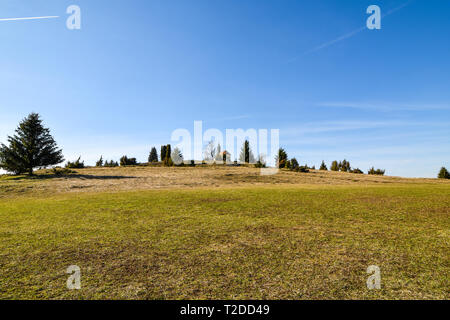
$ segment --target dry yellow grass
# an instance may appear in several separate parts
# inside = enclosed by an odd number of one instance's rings
[[[137,167],[95,168],[77,169],[75,174],[59,177],[48,174],[44,171],[37,172],[37,176],[33,178],[24,177],[10,178],[6,177],[0,178],[0,197],[36,194],[48,194],[73,192],[136,191],[141,190],[210,188],[230,188],[257,186],[333,185],[369,185],[392,184],[435,184],[450,185],[450,180],[374,176],[316,170],[309,173],[300,173],[282,170],[277,175],[265,176],[260,174],[260,169],[247,167],[204,166],[199,167]]]

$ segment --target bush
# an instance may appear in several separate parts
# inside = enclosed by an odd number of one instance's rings
[[[307,173],[309,172],[309,168],[306,166],[300,166],[294,171],[303,173]]]
[[[385,174],[385,170],[377,169],[375,170],[373,166],[368,172],[369,175],[383,175]]]
[[[290,165],[291,170],[296,170],[299,166],[299,164],[297,160],[295,159],[297,158],[293,158],[292,160],[291,158]]]
[[[450,179],[450,174],[446,168],[444,167],[442,167],[439,172],[438,177],[440,179]]]
[[[129,158],[126,156],[122,156],[124,157],[120,158],[120,166],[128,166],[137,165],[137,162],[136,158]]]
[[[114,162],[113,160],[109,161],[111,162],[106,161],[105,160],[104,167],[117,167],[119,166],[118,162]]]
[[[286,168],[284,169],[291,169],[291,161],[289,160],[287,160],[284,167]]]
[[[259,159],[255,165],[254,164],[255,168],[266,168],[266,164],[260,160]]]
[[[358,174],[363,174],[363,171],[358,168],[354,169],[349,172],[353,173]]]
[[[71,169],[80,169],[85,168],[84,161],[81,161],[81,155],[75,162],[70,162],[69,160],[65,167]]]

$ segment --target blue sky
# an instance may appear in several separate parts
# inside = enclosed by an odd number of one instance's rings
[[[319,165],[322,159],[328,163],[346,158],[356,167],[366,170],[372,166],[386,169],[389,175],[420,177],[435,177],[441,166],[450,167],[450,58],[450,2],[438,0],[373,0],[285,1],[219,0],[109,1],[3,0],[0,4],[0,18],[60,16],[54,19],[18,21],[0,21],[0,142],[5,142],[20,120],[32,111],[40,113],[61,147],[67,160],[74,160],[80,155],[91,165],[100,156],[116,159],[125,154],[146,161],[151,146],[169,143],[172,131],[179,128],[193,129],[193,120],[202,120],[205,129],[249,128],[280,129],[280,143],[298,162]],[[362,29],[368,17],[365,10],[372,4],[379,5],[384,16],[381,30]],[[73,3],[81,7],[82,29],[71,31],[66,28],[66,8]]]

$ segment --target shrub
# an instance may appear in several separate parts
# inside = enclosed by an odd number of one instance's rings
[[[385,170],[377,169],[375,170],[373,166],[370,170],[369,168],[368,174],[371,175],[383,175],[385,174]]]
[[[113,160],[109,161],[111,162],[106,161],[105,160],[104,167],[117,167],[119,166],[118,162],[114,162]]]
[[[256,164],[255,165],[254,164],[255,168],[266,168],[266,164],[262,162],[260,161],[262,160],[258,160]]]
[[[81,161],[81,155],[75,162],[70,162],[69,160],[65,167],[71,169],[80,169],[85,168],[84,161]]]
[[[285,169],[291,169],[291,161],[289,160],[288,159],[285,163]]]
[[[70,174],[76,173],[76,172],[67,168],[53,168],[52,171],[53,174],[57,176],[69,175]]]
[[[308,167],[306,166],[300,166],[294,171],[304,173],[308,173],[309,171]]]
[[[353,173],[358,174],[363,174],[363,171],[358,168],[354,169],[349,172]]]
[[[137,162],[136,158],[129,158],[126,156],[124,156],[120,158],[120,166],[126,166],[137,165]]]
[[[296,170],[299,166],[299,164],[297,160],[295,159],[297,158],[293,158],[292,160],[291,158],[290,165],[291,170]]]
[[[450,179],[450,174],[446,168],[444,167],[442,167],[439,172],[438,177],[440,179]]]

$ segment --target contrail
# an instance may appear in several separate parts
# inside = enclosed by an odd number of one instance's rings
[[[295,57],[286,62],[291,63],[295,61],[301,57],[302,56],[310,54],[325,48],[343,40],[350,38],[363,31],[368,27],[365,26],[360,28],[359,28],[339,37],[333,40],[324,43],[312,49],[307,51],[300,56]],[[392,14],[399,10],[400,10],[404,8],[414,1],[415,0],[410,0],[399,6],[393,9],[389,10],[386,14],[382,15],[382,19],[383,18]]]
[[[14,21],[27,20],[31,20],[46,19],[59,18],[59,16],[44,16],[40,17],[31,17],[13,18],[6,18],[0,19],[0,21]]]

